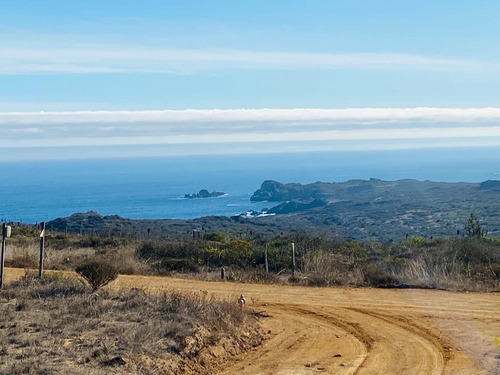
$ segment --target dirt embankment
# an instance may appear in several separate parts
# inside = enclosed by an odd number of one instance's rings
[[[120,276],[111,287],[139,287],[153,292],[167,290],[208,293],[236,299],[243,292],[247,299],[247,308],[252,308],[268,317],[261,320],[268,339],[263,344],[242,355],[237,356],[222,369],[222,374],[303,374],[318,373],[341,374],[481,374],[500,375],[500,348],[496,342],[500,334],[500,294],[473,293],[469,294],[427,290],[397,290],[333,288],[309,288],[286,286],[207,282],[170,278],[135,276]],[[8,269],[7,278],[19,277],[22,272]]]

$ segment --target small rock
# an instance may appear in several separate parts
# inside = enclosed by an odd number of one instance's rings
[[[270,330],[268,330],[267,333],[270,334],[273,332]]]
[[[308,368],[312,366],[311,363],[307,363],[306,365],[305,363],[305,367],[309,367]]]
[[[341,338],[341,336],[339,335],[335,335],[336,338]]]
[[[333,357],[335,358],[342,357],[342,355],[340,354],[334,354]]]

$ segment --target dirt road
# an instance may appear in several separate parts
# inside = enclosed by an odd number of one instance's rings
[[[500,374],[500,348],[496,342],[500,335],[500,294],[458,293],[427,290],[398,290],[335,288],[310,288],[287,286],[205,282],[181,279],[137,276],[121,276],[113,283],[113,287],[135,287],[144,288],[152,292],[166,290],[209,293],[236,301],[240,293],[245,294],[248,307],[269,316],[261,321],[268,338],[263,345],[229,363],[222,374],[313,374],[317,373],[362,375],[367,374]],[[24,271],[7,269],[6,273],[7,279],[18,278]]]

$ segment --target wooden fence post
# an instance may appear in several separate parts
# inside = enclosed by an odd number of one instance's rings
[[[269,273],[268,256],[268,245],[266,242],[265,249],[265,268],[267,273]]]
[[[45,222],[41,222],[40,225],[41,225],[40,244],[40,249],[39,268],[38,277],[41,278],[43,274],[43,268],[44,252],[44,248],[45,228]]]
[[[6,238],[7,232],[6,223],[3,223],[2,228],[2,237],[1,246],[0,267],[0,288],[3,288],[4,272],[5,255],[6,249]]]

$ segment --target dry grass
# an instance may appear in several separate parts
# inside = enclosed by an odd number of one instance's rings
[[[353,285],[361,285],[363,277],[357,268],[355,259],[349,256],[343,254],[321,251],[312,252],[304,259],[304,274],[307,275],[307,284],[313,286]]]
[[[414,287],[418,287],[458,291],[466,291],[489,292],[500,290],[500,281],[497,274],[486,266],[481,266],[479,271],[477,267],[469,265],[469,271],[465,264],[461,263],[454,263],[452,260],[443,258],[433,262],[431,258],[422,254],[414,259],[410,259],[405,262],[404,266],[396,268],[393,272],[394,277],[398,279],[403,284],[410,285]],[[470,269],[474,269],[474,276],[468,274]]]
[[[233,343],[235,353],[243,348],[234,344],[242,335],[253,336],[257,333],[255,322],[235,304],[214,299],[205,295],[184,295],[176,293],[149,295],[140,290],[112,292],[105,289],[91,295],[86,286],[78,279],[49,274],[41,280],[28,276],[0,291],[0,374],[102,374],[117,373],[140,374],[199,372],[202,367],[200,363],[205,361],[203,354],[209,346],[224,342],[224,346]]]
[[[71,247],[58,249],[48,246],[45,248],[44,269],[61,270],[74,270],[77,266],[90,259],[96,259],[104,261],[111,261],[118,269],[120,274],[147,274],[149,269],[146,263],[137,259],[135,255],[136,249],[135,245],[130,245],[113,248],[98,249],[86,247]],[[8,243],[7,248],[5,263],[7,267],[30,269],[37,268],[39,260],[39,245],[29,244],[21,245]]]
[[[21,245],[13,245],[7,242],[5,258],[5,263],[6,267],[25,268],[35,268],[38,264],[38,254],[36,249],[35,251],[35,246],[31,244]]]
[[[416,287],[433,288],[458,291],[476,291],[487,292],[500,290],[500,248],[497,242],[485,239],[475,239],[466,238],[458,240],[442,240],[428,241],[421,244],[403,243],[394,248],[395,253],[387,255],[387,269],[400,283]]]

